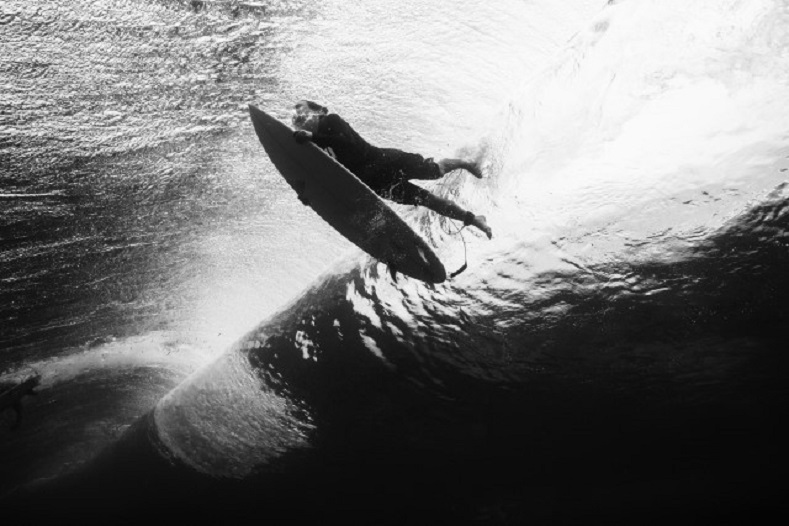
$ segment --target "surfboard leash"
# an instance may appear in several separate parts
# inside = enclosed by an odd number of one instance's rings
[[[445,233],[449,234],[454,236],[459,234],[463,243],[464,247],[464,263],[459,269],[455,271],[450,274],[450,279],[455,277],[463,272],[468,268],[467,251],[467,244],[464,237],[462,233],[463,229],[465,229],[467,225],[463,225],[454,233],[444,228]]]

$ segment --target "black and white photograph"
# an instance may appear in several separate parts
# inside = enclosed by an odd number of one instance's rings
[[[163,520],[186,524],[755,525],[789,520],[789,155],[789,0],[1,0],[0,5],[0,521],[4,524],[145,524]]]

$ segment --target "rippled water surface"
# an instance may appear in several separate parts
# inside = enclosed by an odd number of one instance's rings
[[[276,73],[284,50],[288,50],[311,11],[295,2],[280,7],[214,3],[193,6],[188,2],[78,2],[61,6],[47,2],[4,3],[2,78],[5,84],[0,129],[2,144],[3,222],[4,316],[20,321],[3,332],[4,357],[19,361],[41,352],[45,357],[75,345],[157,329],[226,332],[237,327],[200,326],[206,319],[227,318],[216,292],[222,290],[226,301],[249,302],[249,321],[281,302],[319,272],[314,262],[342,253],[336,239],[304,247],[301,223],[312,220],[285,199],[279,181],[257,168],[261,160],[247,132],[246,105],[281,97]],[[255,279],[267,273],[266,284]]]

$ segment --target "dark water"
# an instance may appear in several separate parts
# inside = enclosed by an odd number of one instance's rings
[[[262,514],[279,521],[335,519],[387,523],[477,520],[494,523],[599,521],[662,523],[748,522],[786,511],[781,473],[788,467],[781,416],[786,403],[785,303],[789,204],[784,186],[746,214],[672,264],[616,264],[575,272],[541,273],[528,283],[529,293],[493,319],[475,312],[456,322],[466,329],[463,341],[450,336],[452,322],[421,324],[418,338],[403,340],[406,316],[388,317],[384,279],[364,267],[326,279],[292,306],[265,323],[216,363],[182,383],[86,470],[33,494],[36,500],[49,497],[73,511],[67,502],[89,502],[94,511],[139,505],[167,516],[236,519]],[[348,287],[371,298],[382,324],[373,327],[358,311]],[[452,287],[422,290],[429,299],[421,323],[458,304],[435,305]],[[533,318],[535,311],[549,312],[560,302],[566,309],[562,316]],[[593,276],[622,276],[601,290]],[[370,337],[383,358],[370,352]]]
[[[562,51],[523,88],[511,88],[509,73],[487,73],[496,86],[485,93],[477,68],[502,63],[525,28],[514,3],[494,10],[467,1],[462,12],[419,3],[411,16],[384,6],[327,5],[158,2],[83,2],[72,16],[45,5],[3,7],[4,46],[59,58],[48,67],[30,57],[1,63],[14,88],[2,103],[2,364],[12,378],[34,369],[45,373],[42,393],[28,402],[25,426],[0,438],[4,504],[28,517],[140,518],[389,523],[476,521],[486,523],[751,523],[785,513],[787,372],[789,197],[786,185],[786,60],[781,58],[786,12],[781,3],[611,4],[564,46],[574,29],[520,36]],[[469,256],[470,270],[435,288],[403,279],[393,282],[383,267],[355,254],[340,265],[328,264],[345,250],[340,239],[296,203],[264,160],[243,111],[250,98],[283,106],[313,78],[314,88],[353,109],[356,101],[399,101],[383,125],[356,108],[350,114],[382,142],[406,114],[413,129],[401,142],[455,141],[451,130],[474,126],[491,98],[510,97],[485,145],[488,179],[477,183],[455,174],[439,190],[488,214],[495,231],[491,243],[464,231],[465,243],[429,215],[403,210],[451,267]],[[429,40],[428,59],[450,62],[458,33],[481,50],[453,71],[455,83],[433,83],[414,48]],[[539,27],[572,26],[570,17],[535,2]],[[461,100],[469,115],[442,116],[449,101]],[[313,77],[305,73],[322,63],[347,66]],[[39,103],[21,103],[27,89]]]

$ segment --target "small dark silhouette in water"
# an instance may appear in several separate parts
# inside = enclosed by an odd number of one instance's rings
[[[18,428],[22,420],[22,398],[27,395],[37,395],[38,393],[34,390],[40,383],[41,375],[35,375],[15,385],[10,385],[6,384],[0,385],[0,413],[2,413],[7,409],[13,409],[16,414],[16,420],[11,429]]]

